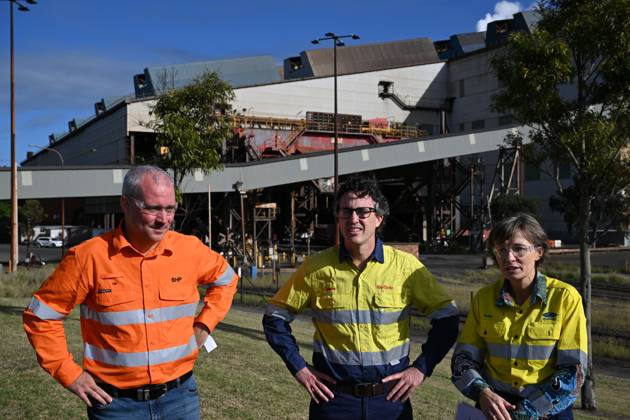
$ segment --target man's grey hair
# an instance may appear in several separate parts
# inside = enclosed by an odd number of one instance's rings
[[[143,165],[134,167],[126,173],[123,184],[122,191],[122,195],[129,198],[133,198],[139,200],[143,200],[143,193],[140,184],[145,176],[151,176],[153,181],[158,184],[168,183],[170,186],[174,184],[170,175],[165,171],[157,166],[149,165]]]

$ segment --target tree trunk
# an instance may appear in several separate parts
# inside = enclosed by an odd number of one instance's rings
[[[583,301],[586,322],[588,345],[588,351],[586,372],[581,392],[581,403],[582,409],[589,410],[596,410],[597,406],[594,389],[595,385],[595,375],[593,369],[592,338],[591,329],[591,292],[592,288],[591,277],[591,265],[588,227],[591,214],[589,199],[589,187],[583,180],[579,186],[580,193],[578,215],[579,213],[580,269],[580,284]]]

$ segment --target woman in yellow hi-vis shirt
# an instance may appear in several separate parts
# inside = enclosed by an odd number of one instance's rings
[[[452,381],[464,395],[474,400],[488,419],[532,418],[572,419],[572,407],[583,380],[583,369],[586,365],[587,343],[586,324],[581,297],[574,287],[544,275],[538,270],[547,252],[547,236],[537,220],[528,214],[518,214],[503,220],[495,225],[488,240],[488,246],[498,265],[503,277],[496,282],[479,290],[473,298],[464,328],[458,341],[452,360]]]

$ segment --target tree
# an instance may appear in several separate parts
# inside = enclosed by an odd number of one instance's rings
[[[582,408],[596,410],[592,361],[591,320],[591,272],[590,251],[594,238],[588,232],[598,223],[612,224],[620,222],[618,216],[630,207],[630,158],[628,154],[630,115],[630,0],[541,0],[537,8],[540,19],[532,33],[516,33],[510,36],[506,47],[495,56],[492,65],[503,88],[492,100],[495,111],[511,113],[518,122],[529,127],[530,148],[555,164],[562,162],[570,165],[573,176],[573,191],[566,192],[558,182],[560,198],[574,197],[574,216],[569,217],[576,225],[580,247],[580,284],[586,316],[589,346],[586,378],[582,391]],[[613,214],[594,215],[595,204],[601,205],[602,201],[619,203],[621,207]]]
[[[221,148],[223,141],[232,135],[230,122],[231,114],[231,102],[234,96],[231,86],[220,78],[216,72],[208,72],[196,78],[190,85],[179,88],[163,88],[162,94],[150,111],[154,118],[148,125],[156,132],[155,148],[158,166],[172,170],[179,203],[182,203],[181,185],[184,178],[198,169],[208,173],[221,167]],[[191,211],[190,206],[183,205],[184,220]]]
[[[33,237],[34,232],[32,228],[35,225],[39,225],[46,215],[43,208],[38,200],[26,200],[20,207],[18,213],[20,227],[26,235],[27,246],[26,255],[29,256],[30,252],[30,247]]]

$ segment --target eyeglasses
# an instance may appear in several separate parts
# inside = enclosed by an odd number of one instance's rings
[[[130,202],[131,201],[144,213],[152,216],[156,216],[164,212],[168,215],[172,215],[176,212],[177,208],[177,203],[173,205],[167,206],[150,206],[146,205],[143,201],[130,198]]]
[[[539,247],[532,245],[528,246],[520,245],[514,245],[510,247],[495,248],[494,253],[497,257],[508,258],[510,251],[516,258],[521,258],[525,256],[530,252]]]
[[[354,211],[360,219],[367,219],[371,213],[376,212],[376,209],[372,207],[365,207],[349,208],[343,207],[345,208],[339,208],[338,213],[339,217],[344,218],[351,218]]]

